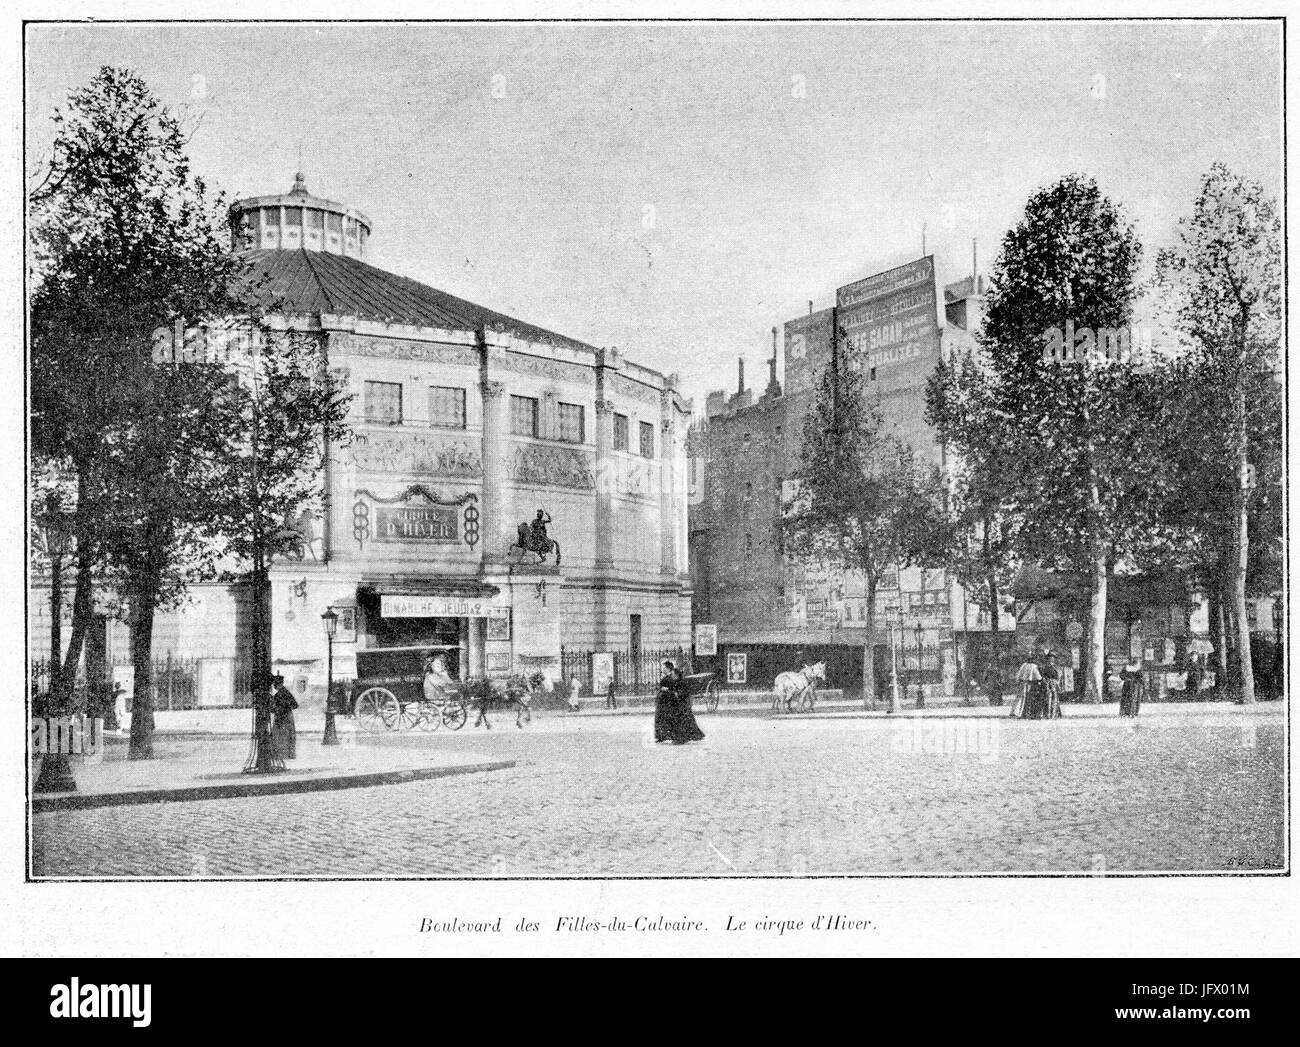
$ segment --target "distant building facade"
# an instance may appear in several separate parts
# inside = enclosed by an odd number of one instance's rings
[[[804,424],[835,351],[844,354],[839,366],[862,371],[869,388],[877,391],[885,427],[911,446],[920,460],[945,468],[945,450],[925,418],[925,383],[943,355],[973,348],[982,313],[984,282],[973,275],[939,288],[931,255],[838,288],[835,305],[785,323],[782,380],[777,382],[778,332],[774,332],[768,387],[758,396],[744,386],[743,365],[736,394],[712,393],[692,435],[692,455],[700,460],[700,481],[692,503],[690,529],[695,622],[716,624],[723,644],[862,645],[866,634],[865,584],[857,573],[793,560],[781,545],[781,505],[799,461]],[[946,571],[904,567],[884,578],[877,592],[877,658],[888,656],[887,621],[892,617],[914,646],[919,630],[923,667],[937,687],[969,660],[968,639],[991,632],[990,616],[971,602]],[[998,621],[1002,631],[1015,631],[1010,606]],[[834,347],[832,331],[841,330],[840,346]]]

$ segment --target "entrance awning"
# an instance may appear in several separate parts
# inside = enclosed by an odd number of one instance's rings
[[[469,599],[490,599],[501,593],[498,587],[476,579],[408,578],[399,579],[379,579],[363,581],[358,587],[358,597],[373,597],[385,595],[416,596],[448,596]]]
[[[492,600],[501,591],[495,586],[475,580],[406,579],[401,582],[376,582],[359,587],[358,594],[378,599],[382,618],[486,618],[509,617],[509,608],[492,605]]]

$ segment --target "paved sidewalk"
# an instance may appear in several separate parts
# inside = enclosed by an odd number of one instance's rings
[[[154,760],[129,761],[124,738],[111,738],[100,754],[70,757],[76,792],[32,793],[33,812],[173,801],[204,800],[367,787],[514,767],[515,761],[442,748],[396,748],[361,744],[340,730],[340,746],[322,747],[319,734],[299,734],[296,760],[288,761],[286,771],[268,774],[245,774],[242,769],[250,749],[247,737],[189,737],[156,733]],[[37,781],[39,757],[33,763],[31,782]]]

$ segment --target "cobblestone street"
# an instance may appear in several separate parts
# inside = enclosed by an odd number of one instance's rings
[[[1266,703],[1248,711],[1232,706],[1147,706],[1137,721],[1072,706],[1063,722],[1021,722],[1003,718],[783,720],[764,717],[701,716],[707,740],[688,746],[652,745],[648,717],[547,717],[520,731],[503,716],[491,730],[382,738],[368,744],[453,748],[518,762],[516,768],[484,774],[334,792],[116,807],[33,816],[34,873],[51,877],[408,876],[568,876],[1277,870],[1284,866],[1284,715],[1280,706]]]

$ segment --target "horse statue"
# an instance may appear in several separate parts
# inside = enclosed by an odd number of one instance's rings
[[[773,711],[793,712],[793,702],[798,701],[800,711],[814,711],[816,682],[825,680],[825,661],[820,661],[809,665],[805,665],[799,671],[783,672],[777,676],[774,685]]]
[[[524,521],[519,523],[517,530],[517,541],[510,548],[535,553],[538,557],[538,563],[542,563],[547,555],[554,551],[556,567],[561,565],[561,552],[558,542],[547,535],[546,526],[552,522],[548,514],[539,509],[533,522]]]

